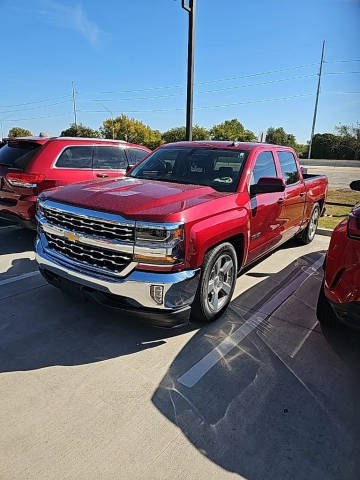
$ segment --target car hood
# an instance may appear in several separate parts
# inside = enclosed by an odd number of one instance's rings
[[[169,218],[201,203],[208,202],[230,194],[219,192],[210,187],[186,184],[180,184],[160,181],[146,180],[127,177],[114,180],[103,180],[64,187],[50,193],[45,196],[55,201],[71,204],[89,209],[105,211],[117,214],[129,219],[151,221],[175,221],[181,218]]]

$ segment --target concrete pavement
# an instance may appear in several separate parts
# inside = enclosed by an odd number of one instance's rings
[[[360,336],[346,329],[327,330],[319,327],[314,313],[323,272],[311,268],[320,264],[330,239],[318,236],[312,244],[302,248],[290,242],[239,277],[230,310],[215,323],[203,326],[195,325],[180,331],[159,330],[128,319],[123,315],[68,297],[45,283],[39,275],[23,276],[36,271],[32,250],[34,235],[14,227],[0,230],[0,479],[91,479],[214,479],[246,478],[251,480],[270,479],[352,479],[360,477],[359,376]],[[178,379],[223,342],[235,339],[233,347],[207,370],[192,387],[186,387]],[[283,296],[281,304],[263,320],[257,322],[280,291]],[[245,324],[249,333],[237,341],[234,332],[243,331]]]

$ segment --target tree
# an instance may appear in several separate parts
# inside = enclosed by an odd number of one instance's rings
[[[266,138],[266,142],[272,144],[287,146],[293,147],[294,148],[296,144],[296,139],[294,135],[286,133],[282,127],[274,128],[275,127],[270,127],[267,131]]]
[[[337,141],[335,147],[340,153],[344,158],[348,158],[352,157],[355,161],[359,159],[360,149],[360,124],[357,122],[356,126],[352,125],[340,125],[335,127],[335,131],[338,133],[337,137]]]
[[[72,123],[69,128],[62,131],[60,135],[60,136],[71,137],[97,138],[101,137],[100,136],[100,132],[98,130],[94,130],[89,127],[82,125],[83,124],[76,125]]]
[[[183,141],[186,139],[186,130],[184,125],[180,127],[176,127],[162,133],[162,139],[165,143],[169,143]],[[192,133],[193,140],[208,140],[210,135],[209,131],[205,128],[198,125],[194,125],[193,128],[193,135]]]
[[[227,120],[222,123],[213,126],[210,131],[210,135],[213,140],[241,141],[254,141],[256,138],[255,134],[249,130],[245,130],[242,124],[236,118],[231,120]]]
[[[28,130],[21,127],[14,127],[10,129],[8,133],[8,137],[13,137],[11,138],[18,137],[22,137],[31,136],[33,135],[31,131]]]
[[[136,119],[130,118],[123,114],[113,119],[106,119],[103,123],[103,127],[101,127],[101,133],[106,138],[113,138],[113,128],[114,130],[114,138],[127,141],[128,142],[147,146],[149,148],[153,149],[157,147],[162,143],[161,134],[158,130],[154,130]]]
[[[337,147],[339,143],[339,140],[337,136],[331,133],[325,133],[321,134],[315,134],[313,138],[311,152],[311,157],[315,159],[335,159],[340,158],[339,152]]]

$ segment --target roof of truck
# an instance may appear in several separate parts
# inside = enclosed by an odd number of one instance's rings
[[[273,148],[290,148],[292,147],[280,146],[282,145],[269,144],[258,142],[245,142],[223,141],[211,141],[202,140],[198,141],[186,141],[170,143],[162,146],[165,147],[173,146],[182,147],[188,147],[186,146],[195,147],[223,148],[233,147],[240,149],[250,150],[254,148],[260,147]]]

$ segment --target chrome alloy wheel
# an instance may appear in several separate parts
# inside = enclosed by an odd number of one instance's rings
[[[232,259],[228,254],[224,254],[219,256],[219,257],[214,264],[209,277],[207,292],[207,301],[209,309],[213,312],[219,312],[227,302],[234,282],[234,264]]]
[[[319,209],[317,208],[315,208],[312,214],[309,225],[309,231],[308,236],[309,234],[309,238],[311,241],[314,237],[315,236],[319,220],[320,214]]]

